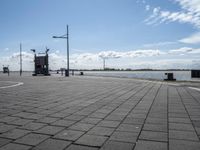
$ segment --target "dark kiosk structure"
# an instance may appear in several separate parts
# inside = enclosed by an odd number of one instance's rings
[[[9,72],[9,68],[4,66],[3,67],[3,73],[8,73]]]
[[[173,73],[165,73],[166,76],[167,74],[167,79],[163,79],[166,81],[176,81],[176,79],[174,77]]]
[[[34,64],[35,67],[34,74],[32,74],[33,76],[42,75],[46,76],[50,76],[49,69],[48,57],[48,53],[49,49],[46,48],[46,52],[44,53],[38,53],[43,55],[39,56],[39,54],[37,57],[36,52],[36,50],[34,49],[32,49],[30,50],[34,52],[34,62],[35,66]]]
[[[191,70],[191,77],[194,78],[200,78],[200,70]]]

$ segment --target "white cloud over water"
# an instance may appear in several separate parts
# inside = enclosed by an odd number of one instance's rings
[[[197,58],[200,54],[200,49],[196,49],[188,47],[182,47],[182,48],[165,51],[155,50],[143,50],[121,51],[101,51],[97,53],[90,53],[72,54],[70,57],[70,67],[77,69],[92,69],[96,68],[98,69],[102,68],[102,58],[106,58],[106,63],[109,67],[122,68],[128,68],[137,69],[146,68],[163,69],[167,69],[171,68],[175,69],[179,68],[191,68],[200,64],[199,57]],[[49,53],[49,62],[50,68],[54,70],[66,67],[66,56],[61,54],[58,51],[54,53]],[[0,64],[1,66],[5,65],[9,65],[11,70],[19,70],[19,57],[20,57],[19,53],[14,53],[10,56],[6,57],[0,57]],[[23,62],[23,70],[33,70],[34,63],[33,62],[34,55],[30,52],[22,52]]]

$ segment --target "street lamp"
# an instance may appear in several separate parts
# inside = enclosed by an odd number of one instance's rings
[[[69,36],[68,25],[66,26],[67,30],[67,33],[65,35],[61,36],[53,36],[53,38],[60,38],[68,40],[67,41],[67,71],[65,71],[65,76],[67,76],[68,78],[69,74]]]
[[[20,42],[20,77],[22,74],[22,44]]]

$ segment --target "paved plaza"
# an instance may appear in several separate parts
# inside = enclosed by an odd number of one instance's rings
[[[67,77],[42,77],[44,76],[34,77],[30,76],[18,77],[20,75],[7,77],[7,76],[0,74],[0,150],[200,150],[200,91],[189,88],[186,84],[172,83],[131,79],[80,76],[65,78]],[[200,84],[195,83],[196,87]]]

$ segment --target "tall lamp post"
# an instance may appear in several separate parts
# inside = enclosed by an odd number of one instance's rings
[[[22,74],[22,44],[20,42],[20,77]]]
[[[67,33],[65,35],[61,36],[53,36],[53,38],[60,38],[68,40],[67,41],[67,71],[65,71],[65,76],[68,77],[69,77],[69,34],[68,25],[66,27],[67,29]]]

